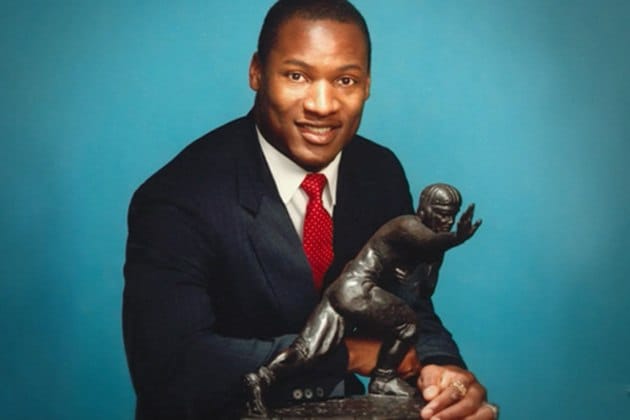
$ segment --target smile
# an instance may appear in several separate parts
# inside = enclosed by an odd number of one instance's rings
[[[305,130],[310,131],[317,134],[324,134],[328,132],[332,131],[332,127],[320,127],[314,126],[304,125],[301,127]]]
[[[330,125],[324,126],[319,125],[303,124],[298,124],[298,126],[303,138],[309,143],[318,145],[322,145],[327,144],[333,140],[335,136],[335,131],[338,127]]]

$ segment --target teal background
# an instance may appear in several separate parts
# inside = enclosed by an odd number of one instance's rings
[[[503,409],[503,419],[630,419],[629,237],[630,65],[630,6],[624,1],[411,1],[355,0],[370,25],[373,39],[373,88],[360,132],[391,147],[401,158],[415,193],[430,182],[447,181],[459,186],[466,202],[474,201],[485,224],[472,241],[448,254],[435,299],[440,314],[457,339],[470,366]],[[247,85],[247,67],[268,1],[98,1],[3,1],[0,17],[0,195],[0,256],[0,419],[132,419],[134,399],[125,363],[120,318],[126,207],[134,188],[188,143],[217,125],[248,112],[253,96]]]

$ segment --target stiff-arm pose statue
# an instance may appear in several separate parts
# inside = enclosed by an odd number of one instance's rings
[[[373,333],[383,340],[376,366],[372,373],[369,388],[369,393],[399,396],[411,396],[417,391],[397,375],[396,369],[416,338],[416,314],[403,300],[379,286],[385,279],[397,279],[403,281],[421,264],[429,265],[436,264],[435,270],[439,269],[445,251],[462,243],[471,237],[481,224],[480,220],[473,223],[474,204],[470,205],[460,218],[456,232],[450,232],[456,214],[459,210],[461,196],[455,188],[446,184],[432,184],[423,190],[416,214],[397,217],[384,224],[368,241],[355,258],[348,263],[338,278],[325,290],[322,300],[312,313],[302,331],[290,347],[280,353],[268,364],[245,376],[245,383],[249,392],[249,413],[266,415],[263,392],[276,381],[293,374],[326,354],[344,338],[348,327],[358,326]]]

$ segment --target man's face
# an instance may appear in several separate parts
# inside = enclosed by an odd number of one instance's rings
[[[421,216],[423,223],[433,231],[436,232],[449,232],[454,224],[455,217],[459,210],[459,206],[455,204],[451,203],[449,204],[430,204],[423,209]]]
[[[308,20],[296,17],[290,19],[280,26],[277,38],[264,64],[255,54],[250,65],[249,78],[250,87],[258,93],[254,113],[258,125],[265,138],[281,152],[308,171],[318,171],[330,163],[334,158],[350,141],[358,129],[364,104],[369,95],[370,81],[366,41],[362,32],[356,25],[328,20]]]

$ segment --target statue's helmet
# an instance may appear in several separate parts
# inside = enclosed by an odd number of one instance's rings
[[[456,188],[448,184],[440,183],[428,185],[421,193],[418,206],[418,214],[424,224],[435,232],[443,232],[450,231],[454,223],[455,216],[459,211],[462,200],[461,195]]]

